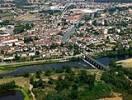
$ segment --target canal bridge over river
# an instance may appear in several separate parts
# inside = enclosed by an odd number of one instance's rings
[[[96,69],[104,70],[108,70],[108,66],[106,66],[95,59],[93,58],[89,55],[84,55],[86,56],[83,56],[82,60],[93,68]]]
[[[85,48],[77,43],[75,44],[77,45],[80,50],[81,48],[82,55],[83,53],[83,57],[81,58],[82,60],[93,68],[96,69],[104,70],[108,70],[109,67],[101,63],[95,59],[89,54],[91,53],[86,51],[87,48],[85,46]],[[92,53],[94,51],[92,49],[88,49],[91,50]]]

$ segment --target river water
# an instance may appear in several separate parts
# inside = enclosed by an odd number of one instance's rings
[[[26,73],[33,73],[39,71],[45,71],[49,70],[53,69],[51,70],[57,69],[61,69],[65,67],[74,68],[85,68],[90,69],[91,67],[86,63],[81,60],[76,60],[78,61],[69,61],[58,63],[45,64],[39,65],[26,66],[18,68],[17,69],[10,72],[4,73],[0,73],[0,77],[7,76],[13,76],[24,75]],[[113,58],[107,57],[103,57],[101,58],[95,59],[106,66],[108,66],[113,60],[116,61],[124,59],[127,59],[125,58],[120,57],[122,58]]]
[[[13,90],[15,91],[10,91],[0,94],[0,100],[24,100],[23,94],[19,91],[17,91]]]
[[[79,61],[70,61],[58,63],[47,64],[39,65],[26,66],[18,68],[17,69],[10,72],[5,73],[1,73],[0,76],[0,77],[7,76],[13,76],[22,75],[26,73],[33,73],[39,71],[45,71],[53,69],[53,70],[56,69],[61,69],[65,67],[67,67],[72,68],[70,67],[75,68],[91,68],[91,67],[81,60],[77,60]]]

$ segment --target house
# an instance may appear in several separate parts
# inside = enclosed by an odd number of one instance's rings
[[[16,58],[14,56],[10,56],[8,57],[4,57],[3,60],[5,61],[14,60]]]
[[[36,55],[35,52],[31,52],[30,51],[29,56],[31,56],[31,57]]]

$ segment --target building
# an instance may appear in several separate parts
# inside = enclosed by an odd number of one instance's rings
[[[39,3],[39,0],[27,0],[28,3],[31,4]]]

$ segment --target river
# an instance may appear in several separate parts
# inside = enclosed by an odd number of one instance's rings
[[[81,60],[76,60],[78,61],[69,61],[56,63],[46,64],[38,65],[26,66],[18,68],[17,69],[10,72],[5,72],[0,74],[0,77],[7,76],[13,76],[22,75],[26,73],[33,73],[39,71],[44,71],[57,69],[61,69],[65,67],[69,67],[72,68],[70,67],[75,68],[92,68],[86,64],[86,63]]]
[[[103,64],[107,66],[113,61],[115,62],[118,61],[127,59],[132,58],[132,56],[121,56],[117,57],[105,57],[97,58],[96,60]]]
[[[91,67],[87,64],[81,60],[76,60],[78,61],[69,61],[56,63],[46,64],[38,65],[26,66],[18,68],[17,69],[10,72],[0,73],[0,77],[7,76],[16,76],[23,75],[27,73],[33,73],[39,71],[45,71],[49,70],[53,69],[51,70],[57,69],[61,69],[65,67],[79,68],[83,68],[90,69]],[[102,57],[97,59],[96,60],[103,64],[107,66],[114,60],[115,61],[126,59],[128,58],[119,57],[121,58],[114,58],[106,57]]]
[[[0,94],[0,100],[24,100],[23,94],[19,91],[11,90],[10,91]]]

